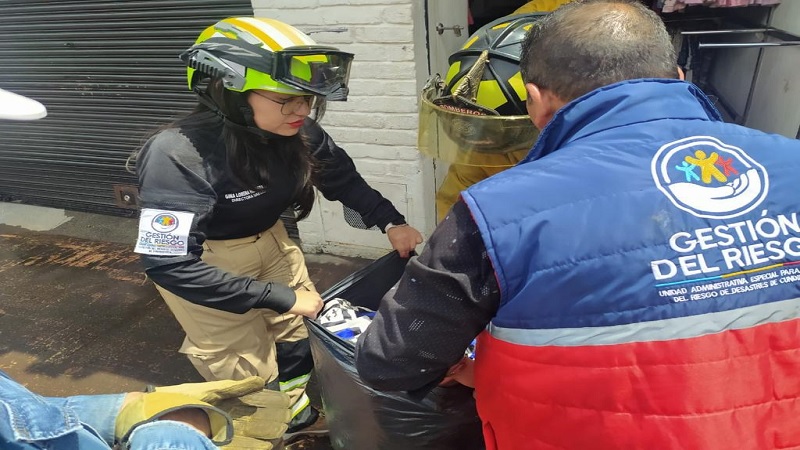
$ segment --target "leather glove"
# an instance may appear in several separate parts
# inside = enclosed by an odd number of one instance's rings
[[[151,385],[147,387],[147,392],[153,392],[176,393],[191,396],[197,400],[209,403],[213,403],[222,400],[241,396],[264,389],[265,384],[265,380],[257,376],[252,376],[242,380],[224,380],[208,382],[191,383],[187,383],[176,385],[155,387]]]
[[[220,447],[227,450],[268,450],[282,448],[282,439],[291,419],[291,406],[289,397],[285,393],[264,389],[265,380],[257,376],[238,381],[226,380],[202,383],[190,383],[172,386],[151,388],[157,393],[180,393],[212,405],[229,414],[233,422],[233,441]]]
[[[210,427],[212,441],[217,445],[224,445],[230,442],[233,437],[233,423],[226,412],[194,397],[177,393],[166,393],[156,392],[144,394],[124,406],[117,416],[115,423],[115,439],[123,449],[127,449],[130,435],[138,426],[155,421],[160,420],[164,415],[182,410],[193,409],[199,409],[206,413]]]

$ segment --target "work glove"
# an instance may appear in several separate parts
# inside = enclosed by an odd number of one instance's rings
[[[155,393],[170,393],[181,394],[209,404],[229,414],[233,423],[233,438],[231,442],[220,446],[223,450],[270,450],[283,448],[282,439],[291,419],[291,406],[289,397],[285,393],[264,389],[265,380],[257,376],[238,381],[226,380],[202,383],[188,383],[179,385],[150,388]]]
[[[198,409],[203,411],[208,417],[211,433],[211,440],[217,445],[224,445],[231,442],[234,433],[231,419],[226,412],[194,397],[178,393],[167,393],[156,392],[144,394],[124,406],[117,416],[115,423],[115,439],[122,449],[127,449],[132,432],[141,425],[159,420],[166,414],[189,409]]]

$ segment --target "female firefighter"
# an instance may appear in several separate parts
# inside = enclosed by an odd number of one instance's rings
[[[142,210],[136,251],[141,254],[146,271],[187,335],[181,350],[206,380],[240,379],[257,374],[268,381],[268,386],[288,393],[293,403],[291,433],[314,423],[319,415],[310,405],[304,390],[313,365],[302,317],[315,317],[323,303],[309,277],[302,252],[287,233],[279,216],[291,207],[300,220],[309,214],[315,199],[315,186],[328,200],[337,200],[360,214],[366,227],[379,226],[387,235],[392,247],[405,257],[423,240],[419,232],[410,226],[392,204],[363,180],[351,159],[318,124],[326,101],[345,100],[352,54],[318,44],[291,25],[265,18],[236,17],[225,19],[202,31],[195,44],[180,55],[187,67],[189,87],[198,95],[198,104],[191,114],[166,126],[146,142],[136,160]]]

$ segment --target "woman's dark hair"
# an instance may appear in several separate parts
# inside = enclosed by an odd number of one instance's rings
[[[245,189],[260,190],[270,182],[269,170],[276,165],[289,168],[295,179],[293,208],[299,221],[303,219],[310,213],[315,200],[313,185],[315,170],[315,162],[304,138],[301,133],[288,137],[276,135],[257,129],[253,119],[253,112],[247,101],[247,92],[237,92],[225,89],[219,79],[210,79],[206,89],[206,98],[218,108],[218,113],[206,102],[200,101],[194,111],[187,116],[161,128],[180,128],[187,127],[216,128],[223,120],[222,135],[226,149],[227,163],[236,181]],[[324,111],[324,102],[317,108],[315,118],[319,119]],[[220,114],[228,120],[220,119]]]

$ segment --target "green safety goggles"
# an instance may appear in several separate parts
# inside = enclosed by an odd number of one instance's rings
[[[219,37],[209,39],[193,46],[182,53],[180,57],[187,66],[207,75],[221,78],[226,88],[239,92],[247,90],[260,88],[257,83],[248,83],[250,78],[257,78],[259,74],[248,74],[249,70],[259,72],[277,82],[307,93],[325,97],[327,101],[347,100],[349,73],[354,54],[340,51],[333,47],[312,45],[291,47],[275,52],[243,41]]]

